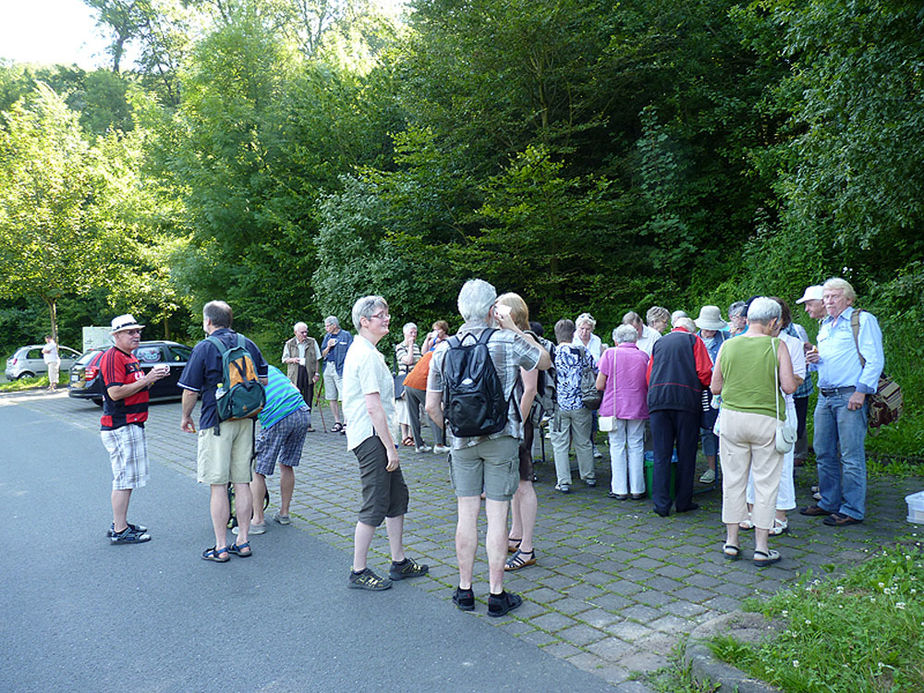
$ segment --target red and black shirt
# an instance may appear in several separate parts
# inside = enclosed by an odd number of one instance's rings
[[[113,346],[104,353],[99,362],[100,373],[103,380],[103,414],[101,418],[101,430],[113,430],[129,424],[143,425],[148,416],[149,391],[145,388],[128,397],[117,401],[109,396],[108,387],[129,384],[143,377],[143,372],[139,362],[133,354],[128,354]]]

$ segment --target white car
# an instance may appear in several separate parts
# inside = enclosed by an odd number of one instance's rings
[[[47,373],[47,367],[44,361],[42,353],[43,345],[30,345],[18,348],[11,357],[7,359],[5,373],[7,380],[13,380],[28,377],[33,377]],[[68,371],[81,354],[75,350],[59,344],[58,349],[60,360],[60,372]]]

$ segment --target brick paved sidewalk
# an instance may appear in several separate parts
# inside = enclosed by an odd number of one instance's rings
[[[618,501],[607,498],[609,471],[607,449],[597,465],[598,487],[588,489],[578,481],[570,495],[555,493],[551,449],[547,444],[548,464],[537,464],[539,508],[536,541],[538,564],[507,575],[505,587],[524,596],[524,605],[509,617],[488,622],[628,691],[643,688],[630,680],[635,672],[647,673],[665,665],[673,648],[700,623],[739,607],[745,597],[772,594],[810,569],[819,574],[865,557],[866,552],[915,527],[906,523],[905,495],[924,486],[923,478],[874,480],[869,484],[867,521],[862,525],[834,530],[813,519],[790,513],[790,533],[770,540],[783,556],[781,563],[759,571],[747,560],[728,562],[720,554],[725,532],[720,520],[721,499],[719,490],[697,495],[700,511],[662,518],[654,514],[648,501]],[[481,605],[474,616],[456,611],[449,598],[458,580],[454,549],[455,507],[445,455],[418,454],[403,447],[400,457],[410,494],[405,540],[409,555],[430,565],[430,579],[415,584],[446,601],[446,618],[486,618],[487,575],[483,513],[474,588]],[[321,416],[312,417],[318,432],[308,434],[296,483],[291,512],[295,526],[344,551],[344,576],[348,571],[360,494],[355,458],[346,449],[346,436],[320,431]],[[196,437],[179,431],[179,404],[152,405],[147,434],[151,458],[194,478]],[[17,395],[15,402],[91,430],[98,429],[99,408],[60,394]],[[384,527],[372,542],[372,566],[387,566],[388,548]],[[796,469],[797,499],[802,506],[810,502],[810,471]],[[268,482],[274,505],[278,502],[278,474]],[[743,532],[742,551],[749,558],[754,539]]]

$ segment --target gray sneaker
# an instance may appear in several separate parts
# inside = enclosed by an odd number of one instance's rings
[[[366,568],[359,573],[350,572],[347,588],[356,589],[360,589],[372,591],[382,591],[391,588],[392,584],[391,580],[385,578],[381,578],[368,568]]]
[[[261,524],[251,523],[249,531],[249,535],[261,535],[266,533],[266,526],[265,522]],[[237,535],[239,534],[239,526],[232,527],[232,534]]]
[[[279,524],[284,525],[291,525],[290,515],[283,515],[279,512],[276,512],[273,517],[273,520]]]
[[[127,527],[138,533],[145,534],[148,530],[148,528],[141,525],[136,525],[131,523],[127,523]],[[112,538],[115,534],[114,527],[114,523],[111,523],[110,527],[106,535],[107,537]]]
[[[411,559],[406,557],[402,563],[398,563],[392,562],[389,572],[389,576],[393,581],[397,581],[415,577],[422,576],[428,573],[428,565],[424,564],[420,565]]]
[[[152,537],[148,534],[134,529],[129,525],[126,529],[119,533],[114,533],[109,537],[111,544],[128,544],[143,543],[149,541]]]

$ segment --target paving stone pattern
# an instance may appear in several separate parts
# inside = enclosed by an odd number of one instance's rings
[[[871,480],[868,496],[868,520],[862,525],[835,530],[814,519],[790,513],[790,533],[770,541],[784,556],[778,565],[759,570],[748,560],[725,561],[720,553],[725,533],[720,519],[721,495],[717,489],[696,495],[700,511],[662,518],[654,514],[648,501],[617,501],[606,497],[610,478],[607,446],[600,446],[605,458],[597,461],[598,487],[589,489],[577,479],[570,496],[556,492],[550,445],[546,444],[547,462],[536,464],[539,511],[535,540],[538,564],[507,575],[504,588],[522,594],[525,604],[509,617],[488,622],[614,684],[617,691],[645,690],[633,677],[664,666],[680,639],[703,622],[738,608],[745,597],[770,595],[810,570],[818,575],[856,561],[895,536],[914,529],[907,523],[904,496],[924,486],[922,478]],[[458,580],[454,549],[455,504],[445,455],[421,454],[404,447],[399,455],[410,492],[405,541],[409,556],[430,565],[429,578],[414,584],[446,600],[446,618],[486,618],[487,580],[483,512],[474,587],[479,605],[474,616],[457,612],[449,599]],[[307,435],[291,508],[293,525],[344,551],[344,576],[349,568],[353,535],[360,498],[356,459],[346,448],[346,436],[323,431],[317,410],[312,418],[318,431]],[[147,429],[149,453],[153,460],[195,478],[196,437],[179,431],[180,404],[153,404]],[[97,431],[99,409],[90,403],[69,399],[65,394],[17,394],[16,403],[65,420],[72,425]],[[387,570],[388,548],[384,526],[373,541],[370,564],[376,569]],[[813,471],[796,469],[797,498],[801,506],[809,503]],[[749,560],[754,539],[742,532],[742,553]],[[268,482],[274,506],[278,503],[278,474]],[[328,427],[334,422],[326,408],[324,414]],[[99,463],[107,463],[101,447]]]

